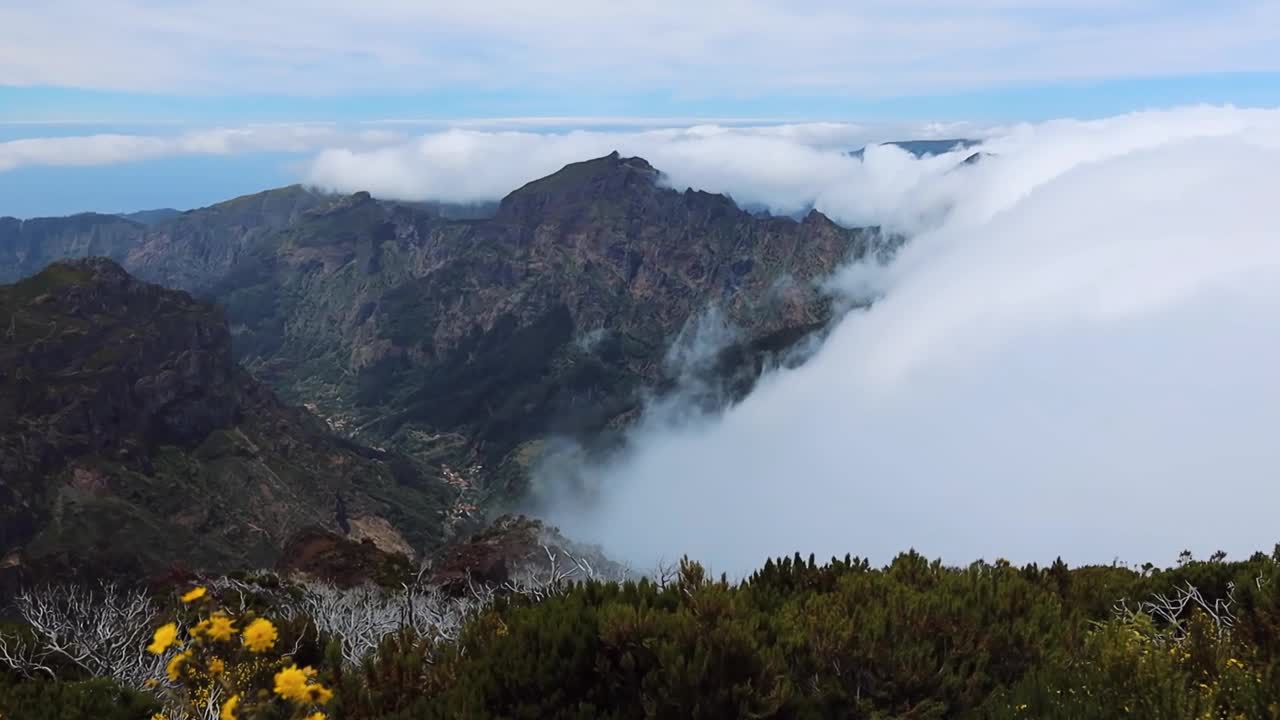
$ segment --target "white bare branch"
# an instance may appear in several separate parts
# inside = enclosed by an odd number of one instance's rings
[[[374,653],[384,638],[406,629],[412,629],[419,637],[438,642],[455,641],[469,618],[492,601],[493,590],[472,584],[470,595],[452,596],[439,587],[426,584],[403,585],[400,590],[393,591],[367,586],[344,589],[312,581],[303,581],[304,608],[320,633],[336,637],[341,642],[343,661],[353,666]]]
[[[1228,582],[1226,596],[1209,600],[1194,586],[1187,581],[1185,587],[1177,587],[1169,594],[1155,593],[1151,600],[1139,602],[1132,609],[1124,600],[1114,606],[1115,617],[1125,620],[1133,620],[1139,615],[1148,616],[1160,624],[1153,638],[1160,644],[1179,644],[1188,636],[1191,617],[1196,609],[1201,611],[1213,624],[1219,637],[1226,637],[1233,629],[1237,620],[1234,613],[1236,587],[1234,582]],[[1260,575],[1254,582],[1261,589],[1266,583]]]
[[[35,642],[25,642],[14,636],[0,638],[0,660],[20,673],[42,672],[54,675],[53,666],[59,662],[75,664],[93,677],[109,677],[131,687],[143,688],[147,680],[163,678],[164,661],[144,651],[158,612],[144,591],[125,591],[110,583],[103,583],[96,590],[73,586],[48,586],[22,591],[14,600],[15,608],[34,634]]]

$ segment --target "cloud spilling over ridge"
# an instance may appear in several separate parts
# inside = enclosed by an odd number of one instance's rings
[[[975,559],[1170,562],[1184,547],[1204,556],[1219,548],[1238,556],[1277,542],[1272,509],[1280,497],[1280,444],[1273,440],[1280,418],[1280,220],[1274,190],[1280,180],[1280,111],[1192,108],[1083,123],[1064,121],[1010,128],[986,141],[983,161],[955,169],[899,156],[881,167],[872,162],[822,193],[819,205],[900,219],[913,212],[914,238],[886,268],[855,268],[832,280],[833,286],[860,294],[870,282],[883,297],[872,308],[846,316],[806,365],[769,374],[748,398],[722,415],[671,424],[668,413],[653,413],[632,433],[630,451],[606,465],[579,469],[598,492],[590,502],[563,501],[551,517],[564,529],[642,567],[687,553],[729,573],[745,572],[771,555],[814,552],[820,556],[850,552],[881,560],[910,547],[958,564]],[[874,203],[857,197],[870,186]]]
[[[669,185],[729,194],[743,204],[759,204],[784,214],[813,206],[846,225],[880,224],[911,232],[931,225],[963,195],[969,198],[960,212],[981,215],[1011,200],[999,193],[1021,193],[1075,165],[1093,158],[1164,144],[1178,138],[1227,135],[1274,122],[1270,111],[1200,107],[1136,114],[1089,122],[1067,120],[999,127],[960,123],[880,125],[816,123],[752,126],[709,125],[630,132],[577,131],[562,133],[452,129],[429,133],[405,142],[366,148],[331,148],[320,153],[311,163],[304,179],[322,188],[343,192],[366,190],[385,198],[466,202],[496,200],[526,182],[555,172],[566,164],[615,151],[643,157],[663,172]],[[894,146],[874,145],[891,141],[953,138],[985,140],[979,150],[990,155],[1013,154],[1021,163],[981,163],[980,174],[993,189],[981,198],[966,194],[975,172],[955,169],[975,148],[919,158]],[[849,151],[871,144],[863,157],[851,157]]]
[[[700,125],[691,127],[625,132],[587,131],[548,133],[454,129],[426,134],[408,142],[364,150],[336,148],[323,151],[311,163],[305,180],[320,187],[345,192],[368,190],[378,197],[466,202],[498,199],[528,181],[553,173],[565,165],[614,151],[644,157],[665,174],[671,185],[732,194],[740,203],[760,203],[786,213],[808,206],[830,189],[862,180],[864,165],[876,164],[875,180],[897,185],[910,181],[927,167],[940,172],[956,164],[956,158],[938,158],[919,164],[905,163],[910,154],[895,148],[872,148],[862,160],[847,154],[867,144],[907,139],[983,138],[993,130],[967,123],[894,124],[805,123],[757,126]],[[895,196],[901,192],[895,187],[886,191]]]

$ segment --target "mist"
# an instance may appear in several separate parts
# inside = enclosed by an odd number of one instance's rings
[[[1280,381],[1280,211],[1280,112],[1188,107],[1087,122],[1067,120],[1005,128],[987,137],[977,163],[961,164],[962,155],[917,159],[888,147],[829,174],[815,170],[826,186],[808,188],[810,202],[843,222],[881,223],[909,234],[909,241],[889,264],[848,267],[826,282],[836,295],[878,298],[872,307],[845,315],[804,365],[768,372],[746,399],[721,413],[673,412],[672,399],[654,406],[630,432],[627,450],[606,461],[572,468],[593,493],[559,495],[546,515],[567,532],[641,568],[688,555],[730,574],[746,573],[772,555],[815,552],[819,557],[851,553],[882,562],[909,547],[956,564],[976,560],[1169,563],[1185,548],[1202,557],[1220,548],[1236,558],[1275,545],[1274,508],[1280,499]],[[563,463],[547,466],[538,483],[551,489],[567,473]],[[793,183],[778,203],[804,195]]]
[[[409,141],[371,149],[335,145],[315,156],[306,167],[303,181],[323,189],[341,192],[364,190],[386,199],[474,202],[497,200],[524,183],[554,173],[565,165],[617,151],[626,156],[641,156],[664,173],[664,182],[677,189],[691,188],[729,194],[742,204],[760,204],[783,214],[805,209],[827,192],[851,183],[890,183],[893,188],[912,179],[901,172],[917,173],[935,165],[939,173],[955,161],[936,158],[916,166],[904,166],[909,153],[893,147],[872,147],[863,159],[848,154],[868,144],[907,139],[984,138],[993,129],[969,123],[910,123],[863,125],[847,123],[804,123],[758,126],[701,125],[633,131],[580,130],[565,132],[497,131],[457,128],[424,134]],[[847,219],[856,224],[861,207],[834,208],[835,212],[851,211]],[[868,178],[870,167],[881,170]]]

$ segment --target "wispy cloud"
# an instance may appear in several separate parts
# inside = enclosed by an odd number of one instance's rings
[[[349,131],[326,125],[259,125],[245,127],[196,130],[168,135],[153,135],[106,133],[86,135],[23,138],[0,143],[0,172],[27,166],[90,166],[142,161],[163,157],[189,155],[228,155],[263,152],[303,153],[338,144],[364,148],[403,140],[403,135],[390,130],[372,129]]]
[[[1064,121],[1008,128],[987,140],[988,158],[956,169],[900,156],[868,160],[866,174],[830,188],[827,203],[895,222],[909,216],[913,239],[888,268],[861,267],[833,283],[859,294],[869,280],[884,297],[869,310],[847,316],[807,365],[768,375],[751,397],[722,415],[674,424],[654,412],[631,436],[631,450],[611,463],[582,470],[601,494],[595,503],[564,502],[554,521],[641,566],[687,553],[732,573],[754,567],[767,556],[797,552],[868,555],[878,560],[911,547],[957,562],[1002,556],[1018,561],[1169,561],[1184,547],[1204,555],[1221,548],[1237,556],[1275,543],[1270,509],[1280,498],[1274,478],[1280,455],[1271,431],[1280,421],[1280,386],[1273,374],[1280,357],[1280,226],[1272,191],[1280,177],[1280,112],[1196,108],[1086,122]]]
[[[566,88],[598,94],[651,92],[724,96],[813,94],[910,95],[1006,85],[1186,73],[1280,70],[1280,7],[1269,0],[1192,1],[938,0],[797,3],[774,0],[712,0],[696,3],[668,0],[622,5],[573,0],[551,3],[488,0],[466,3],[413,3],[401,1],[276,0],[268,3],[230,0],[159,3],[144,0],[55,0],[39,3],[7,3],[0,10],[0,84],[47,85],[189,94],[375,94],[453,88],[473,92],[516,92]]]

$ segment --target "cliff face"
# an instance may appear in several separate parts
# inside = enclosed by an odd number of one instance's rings
[[[272,234],[297,222],[306,211],[331,201],[332,197],[296,185],[240,197],[208,207],[183,213],[149,227],[142,237],[120,261],[131,273],[148,280],[200,294],[207,290],[210,284],[225,275],[243,254]]]
[[[61,259],[99,256],[121,259],[143,239],[146,225],[115,216],[92,213],[84,213],[67,217],[23,220],[10,217],[0,217],[0,282],[10,282],[34,274],[50,263]]]
[[[220,311],[183,293],[140,282],[109,259],[90,259],[56,263],[33,277],[0,288],[0,506],[0,581],[56,575],[151,573],[179,563],[195,568],[213,569],[273,564],[290,537],[305,528],[319,527],[357,539],[368,537],[390,551],[413,552],[439,542],[447,492],[429,471],[403,459],[331,437],[316,419],[286,406],[232,361],[231,336]]]

